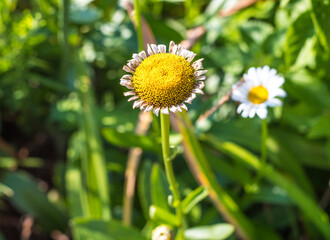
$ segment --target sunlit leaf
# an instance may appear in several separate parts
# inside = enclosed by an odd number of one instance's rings
[[[108,221],[96,220],[85,218],[76,218],[72,221],[73,229],[73,235],[75,240],[87,240],[85,239],[94,240],[102,240],[106,239],[111,240],[125,240],[129,239],[140,240],[145,240],[145,238],[136,230],[130,227],[126,226],[119,222],[114,220]]]
[[[187,214],[193,207],[201,201],[208,196],[208,192],[206,188],[202,186],[200,186],[189,194],[182,202],[182,206],[183,212]]]
[[[103,136],[104,136],[106,140],[115,145],[122,147],[141,147],[142,149],[154,152],[159,153],[161,148],[160,147],[159,140],[156,139],[152,139],[151,137],[141,135],[137,135],[133,133],[127,133],[129,132],[123,133],[119,132],[114,129],[110,128],[106,128],[102,130]]]
[[[231,235],[232,235],[235,229],[234,228],[231,224],[215,224],[215,225],[196,227],[185,230],[185,236],[187,240],[219,240],[226,239]]]

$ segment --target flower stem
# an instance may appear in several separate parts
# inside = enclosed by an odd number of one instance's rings
[[[176,209],[176,213],[180,221],[180,228],[178,232],[178,235],[176,239],[184,239],[183,236],[185,225],[184,217],[183,212],[181,206],[181,197],[179,191],[178,185],[176,181],[173,169],[171,156],[170,153],[169,137],[170,127],[170,118],[169,114],[160,114],[161,122],[161,129],[162,149],[163,157],[166,174],[169,183],[170,189],[173,195],[174,200],[173,205]]]
[[[267,144],[268,132],[267,119],[263,119],[262,122],[262,132],[261,149],[261,171],[263,172],[266,165],[267,159]]]
[[[254,179],[250,185],[248,186],[247,190],[250,191],[250,190],[255,191],[259,189],[259,183],[265,172],[265,170],[267,166],[267,146],[268,130],[267,119],[262,119],[261,139],[261,148],[260,167]]]
[[[135,17],[136,23],[136,29],[138,40],[138,47],[139,51],[142,51],[144,49],[143,38],[142,30],[141,19],[141,14],[140,9],[139,0],[134,0]]]

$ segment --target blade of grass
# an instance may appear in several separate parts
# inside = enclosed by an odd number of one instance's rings
[[[101,218],[108,221],[111,217],[109,193],[105,160],[104,151],[102,146],[99,127],[96,119],[94,97],[92,90],[91,80],[86,72],[86,67],[80,59],[77,59],[77,77],[78,91],[81,103],[80,120],[80,128],[84,135],[86,145],[84,147],[86,150],[86,154],[87,158],[82,159],[82,169],[84,174],[86,174],[86,182],[88,195],[89,209],[90,216],[96,218]]]
[[[295,203],[300,209],[320,231],[328,239],[330,239],[330,229],[329,218],[327,214],[318,206],[316,202],[301,190],[295,183],[291,181],[282,174],[278,172],[271,166],[267,165],[264,170],[265,172],[264,177],[274,184],[279,186],[286,190],[289,195]],[[261,169],[261,165],[257,157],[245,149],[233,143],[229,142],[224,142],[211,135],[203,135],[202,139],[206,141],[217,149],[223,152],[232,157],[236,160],[258,171]]]
[[[218,183],[215,176],[210,167],[199,143],[192,129],[193,129],[192,125],[185,111],[179,115],[181,119],[175,119],[172,123],[177,130],[180,131],[183,137],[183,141],[185,156],[186,160],[194,175],[203,186],[209,191],[210,197],[216,207],[230,223],[234,225],[239,235],[245,239],[256,239],[256,234],[253,225],[241,211],[236,203],[224,189]]]

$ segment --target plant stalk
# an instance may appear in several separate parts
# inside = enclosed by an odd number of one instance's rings
[[[169,183],[170,189],[173,195],[173,205],[176,209],[176,213],[178,218],[179,218],[180,224],[178,232],[176,239],[179,240],[183,239],[185,224],[183,212],[181,206],[181,197],[179,191],[178,185],[176,181],[173,169],[169,143],[170,121],[170,115],[168,114],[162,114],[161,112],[160,116],[161,120],[161,133],[162,147],[162,151],[165,169],[166,175]]]
[[[136,21],[136,29],[138,40],[138,47],[139,51],[142,51],[144,49],[143,38],[142,29],[141,20],[141,16],[139,0],[134,0],[135,17]]]

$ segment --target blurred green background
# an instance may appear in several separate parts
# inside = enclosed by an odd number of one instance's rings
[[[122,67],[138,49],[136,32],[122,0],[1,0],[0,7],[0,239],[150,239],[151,229],[164,221],[150,218],[148,210],[151,205],[163,206],[169,192],[163,172],[159,150],[159,131],[155,119],[146,136],[136,136],[134,131],[138,121],[139,110],[134,110],[122,93],[126,89],[118,84],[123,72]],[[256,231],[245,239],[329,239],[329,223],[330,129],[330,2],[325,0],[237,1],[207,0],[140,0],[141,12],[158,42],[167,45],[172,40],[178,43],[186,39],[188,30],[201,25],[206,32],[191,49],[205,59],[203,65],[208,70],[204,97],[200,97],[189,106],[189,118],[195,127],[188,130],[196,136],[219,185],[232,198],[249,223]],[[269,111],[268,165],[271,169],[260,182],[258,188],[251,187],[257,170],[251,159],[260,156],[261,126],[260,118],[244,119],[236,114],[237,103],[228,101],[206,120],[198,121],[199,117],[218,102],[249,68],[265,65],[276,69],[286,80],[283,88],[288,94],[282,106]],[[129,147],[139,147],[143,149],[132,213],[132,229],[121,224],[125,171]],[[200,184],[189,169],[180,143],[188,141],[183,133],[173,131],[170,138],[179,151],[174,164],[182,195],[186,196]],[[228,220],[215,207],[208,197],[189,211],[189,227],[228,222],[240,229],[240,220]],[[228,239],[241,239],[236,231]],[[237,147],[226,148],[225,142]]]

